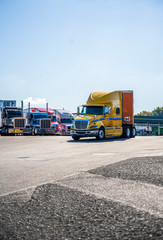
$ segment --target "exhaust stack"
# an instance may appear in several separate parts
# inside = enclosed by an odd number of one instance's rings
[[[48,103],[46,103],[46,112],[48,116]]]
[[[21,101],[21,108],[22,118],[23,116],[23,101]]]

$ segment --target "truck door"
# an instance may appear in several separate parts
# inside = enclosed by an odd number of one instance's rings
[[[106,137],[113,136],[114,136],[115,131],[112,118],[111,117],[112,110],[111,106],[105,106],[104,108],[104,112],[105,120],[103,122],[105,126],[105,131],[106,131],[105,133]]]
[[[122,112],[120,108],[121,107],[116,107],[116,114],[114,122],[115,136],[121,136],[123,131],[122,126]]]

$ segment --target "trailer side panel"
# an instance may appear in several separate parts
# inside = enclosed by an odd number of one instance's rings
[[[133,93],[132,91],[126,92],[128,91],[124,91],[123,93],[122,91],[122,97],[123,101],[122,103],[123,107],[122,105],[123,113],[123,119],[122,123],[125,125],[128,124],[132,125],[134,124],[133,109]]]

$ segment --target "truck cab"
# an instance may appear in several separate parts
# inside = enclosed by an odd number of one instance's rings
[[[68,118],[60,118],[59,121],[60,122],[59,126],[59,130],[60,134],[65,135],[70,135],[71,126],[72,126],[73,121],[70,117]]]
[[[34,108],[33,107],[32,112],[39,113],[44,113],[48,114],[48,118],[51,119],[51,131],[55,133],[57,133],[59,130],[59,123],[57,121],[55,113],[53,109],[49,108]]]
[[[11,135],[19,134],[23,133],[23,130],[25,126],[25,118],[22,117],[22,109],[17,107],[4,106],[6,107],[1,107],[0,112],[0,123],[1,135],[6,135],[13,134]]]
[[[70,132],[71,128],[74,118],[72,114],[73,113],[71,113],[68,111],[64,109],[54,109],[57,119],[57,120],[59,124],[59,134],[64,135],[70,135]]]
[[[32,135],[47,135],[56,133],[51,129],[51,118],[49,118],[47,113],[30,112],[29,114],[28,112],[26,118],[27,116],[28,123],[27,123],[25,128],[23,132],[24,134],[25,135],[29,134]]]

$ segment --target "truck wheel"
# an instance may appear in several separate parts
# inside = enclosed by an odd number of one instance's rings
[[[104,128],[101,127],[99,130],[98,135],[96,138],[98,140],[103,140],[105,137],[105,132]]]
[[[73,136],[71,137],[75,140],[79,140],[81,138],[78,136]]]
[[[133,139],[136,135],[136,131],[135,127],[132,127],[131,130],[131,136]]]
[[[7,127],[5,130],[5,135],[8,136],[9,135],[9,131]]]
[[[126,138],[130,138],[131,136],[131,134],[130,127],[126,127],[125,130],[125,136]]]
[[[2,128],[1,133],[2,136],[5,136],[6,134],[6,129],[4,128]]]
[[[32,136],[35,136],[36,135],[35,130],[33,127],[32,132]]]

